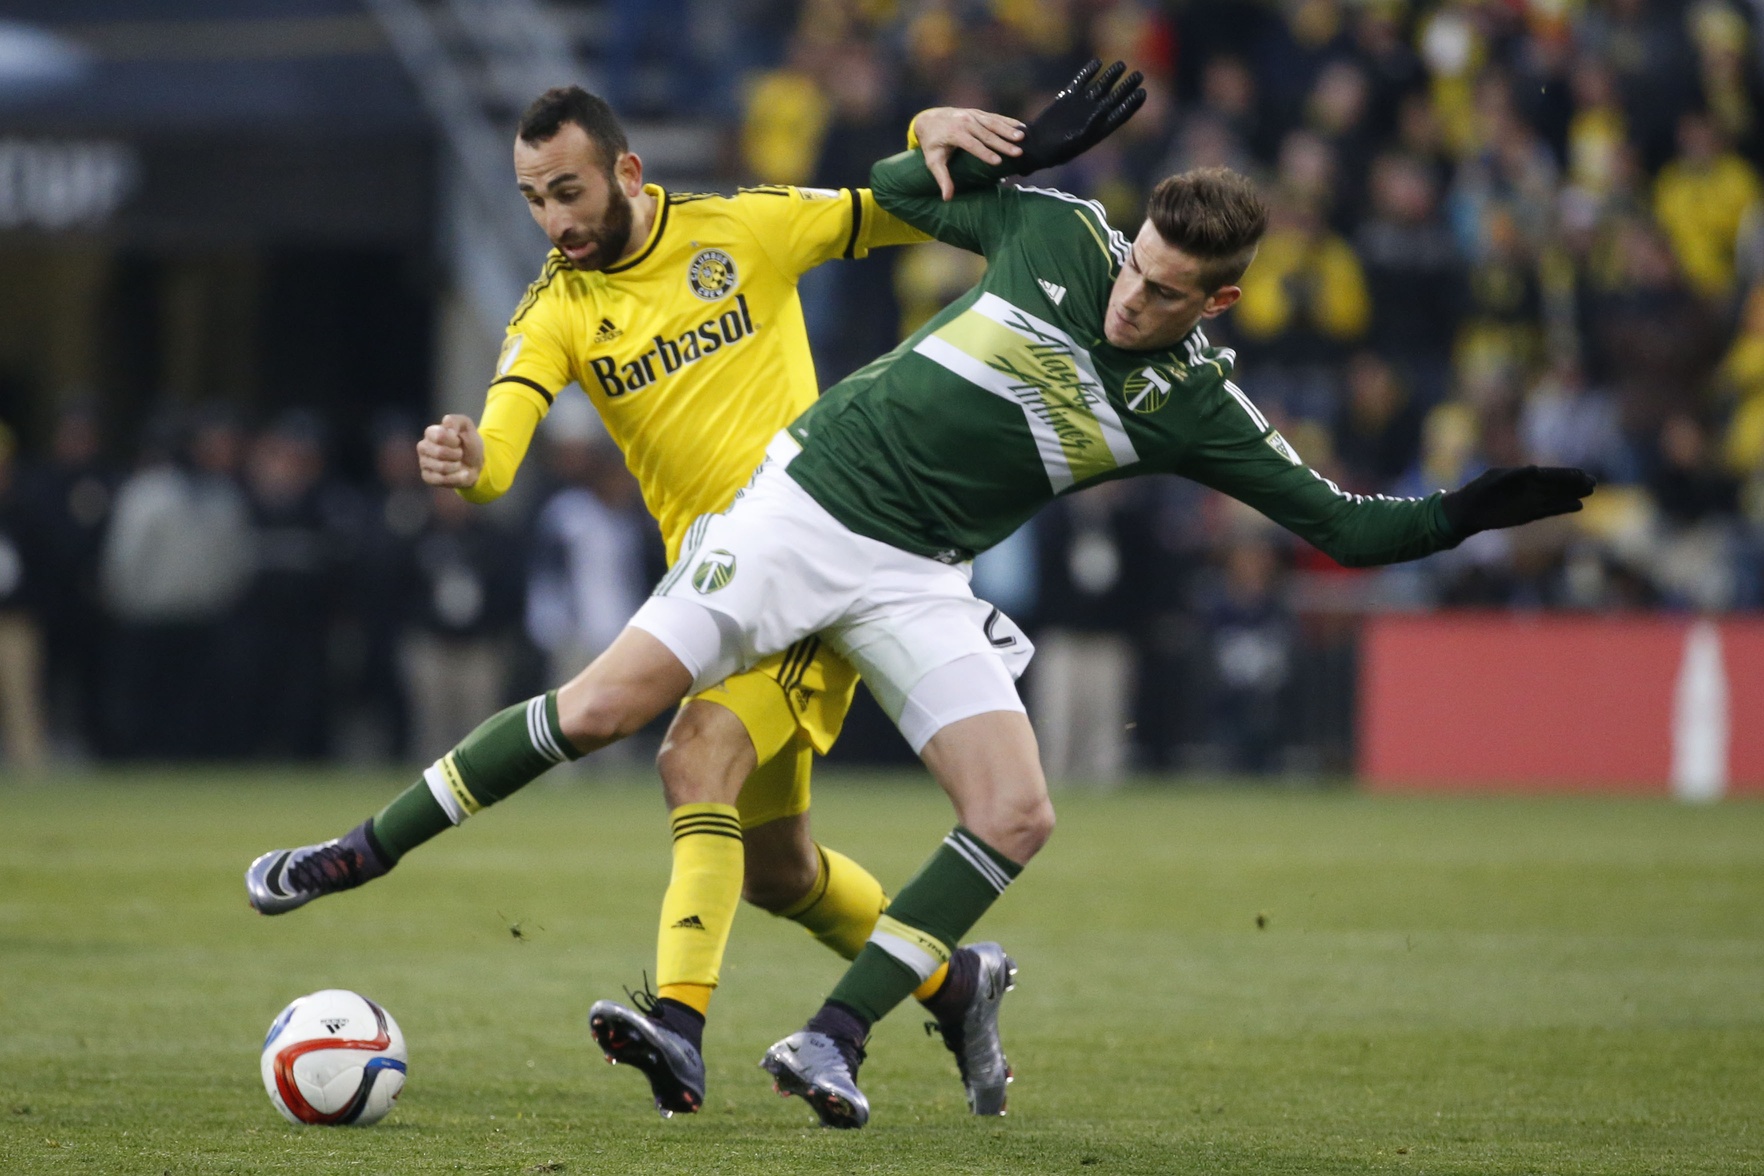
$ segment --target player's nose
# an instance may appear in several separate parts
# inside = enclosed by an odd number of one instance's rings
[[[564,211],[547,214],[544,225],[547,234],[554,243],[563,241],[570,233],[574,226],[572,218]]]

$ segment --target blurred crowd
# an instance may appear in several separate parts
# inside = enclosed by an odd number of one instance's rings
[[[343,479],[332,461],[339,444],[316,415],[293,410],[253,428],[222,406],[167,412],[150,422],[128,467],[108,461],[102,420],[94,408],[73,404],[59,415],[44,459],[22,464],[8,433],[0,429],[0,761],[32,769],[54,757],[153,760],[427,762],[509,699],[571,677],[614,637],[662,570],[660,544],[618,451],[598,431],[584,399],[554,418],[520,495],[490,510],[419,482],[414,448],[422,422],[390,414],[375,424],[368,478]]]
[[[1158,178],[1194,166],[1226,164],[1257,176],[1274,215],[1240,305],[1208,332],[1239,352],[1239,382],[1309,463],[1354,492],[1420,494],[1462,483],[1487,467],[1533,462],[1584,466],[1603,480],[1583,515],[1474,539],[1420,565],[1350,572],[1222,498],[1177,480],[1144,480],[1065,499],[976,566],[979,591],[1031,626],[1042,652],[1027,686],[1053,778],[1111,779],[1131,765],[1265,771],[1344,768],[1350,759],[1355,618],[1368,610],[1455,606],[1726,611],[1764,607],[1764,38],[1756,8],[1736,0],[621,0],[611,4],[612,98],[626,113],[728,121],[726,181],[861,185],[873,160],[899,149],[914,111],[948,103],[1029,116],[1092,54],[1144,70],[1150,101],[1125,130],[1038,183],[1096,197],[1130,235]],[[409,448],[419,421],[383,421],[372,478],[344,482],[327,465],[325,423],[297,412],[251,429],[219,408],[166,417],[122,467],[107,465],[94,414],[65,411],[42,459],[24,464],[0,443],[0,743],[27,763],[58,739],[104,757],[426,757],[518,690],[567,676],[614,633],[658,568],[659,546],[617,457],[587,428],[547,423],[544,468],[515,505],[483,512],[418,484]],[[804,301],[823,385],[889,348],[977,278],[981,260],[938,245],[822,267],[804,278]],[[33,673],[47,680],[45,707],[17,703]]]

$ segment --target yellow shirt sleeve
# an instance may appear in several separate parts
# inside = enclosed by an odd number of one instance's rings
[[[478,429],[484,448],[484,463],[475,485],[459,489],[458,493],[468,501],[480,504],[492,502],[508,491],[529,447],[538,425],[545,415],[532,396],[511,389],[509,385],[499,384],[491,387]]]
[[[864,203],[868,237],[866,244],[866,251],[870,248],[923,243],[932,239],[929,235],[894,216],[875,203],[873,195],[869,189],[859,189]]]
[[[818,189],[781,186],[742,189],[732,200],[739,214],[752,230],[756,241],[779,269],[792,278],[830,259],[865,257],[872,247],[927,241],[930,237],[881,209],[868,189]]]
[[[531,286],[510,321],[478,429],[484,444],[484,464],[475,484],[458,492],[471,503],[487,503],[508,492],[539,424],[548,413],[555,396],[574,379],[568,351],[562,343],[568,332],[563,324],[560,300],[549,293],[559,268],[554,255],[538,280]]]

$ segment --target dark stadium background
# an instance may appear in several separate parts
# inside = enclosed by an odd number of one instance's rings
[[[440,410],[477,411],[503,320],[544,253],[506,174],[512,116],[544,86],[577,79],[614,101],[653,180],[699,191],[758,181],[857,186],[919,108],[948,102],[1028,115],[1092,53],[1145,70],[1151,100],[1128,128],[1098,150],[1035,182],[1097,198],[1130,234],[1150,185],[1184,167],[1225,162],[1259,177],[1276,213],[1243,301],[1212,334],[1239,351],[1243,386],[1307,460],[1352,492],[1414,494],[1457,484],[1489,465],[1581,464],[1604,482],[1585,516],[1480,539],[1420,565],[1353,574],[1191,484],[1151,479],[1062,503],[979,567],[980,589],[1028,625],[1078,700],[1030,682],[1032,707],[1066,714],[1057,775],[1096,781],[1123,769],[1335,777],[1366,763],[1363,659],[1369,625],[1461,611],[1608,623],[1598,639],[1626,651],[1645,620],[1670,636],[1642,691],[1676,706],[1675,748],[1742,739],[1757,661],[1746,624],[1691,625],[1764,606],[1764,106],[1757,7],[1740,1],[1170,0],[701,0],[489,3],[484,0],[3,0],[0,4],[0,419],[8,427],[0,489],[0,694],[8,768],[118,760],[415,762],[423,753],[417,666],[468,665],[499,703],[539,690],[568,650],[544,649],[531,587],[557,564],[535,521],[555,490],[573,484],[642,519],[585,420],[553,420],[510,501],[464,518],[413,485],[407,446]],[[974,258],[928,246],[825,267],[803,284],[823,384],[886,349],[974,278]],[[201,571],[145,593],[114,508],[154,472],[210,531],[152,538]],[[900,762],[906,751],[873,708],[860,711],[837,759]],[[36,647],[47,740],[40,745],[15,696]],[[1527,643],[1495,635],[1466,656],[1515,657]],[[642,583],[660,557],[647,522],[648,555],[616,576]]]

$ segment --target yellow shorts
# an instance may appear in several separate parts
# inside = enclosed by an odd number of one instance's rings
[[[759,766],[744,785],[737,806],[744,829],[806,812],[810,805],[809,780],[814,753],[826,754],[837,739],[851,704],[859,675],[843,658],[811,635],[752,668],[692,697],[729,708],[741,721],[753,742]]]

